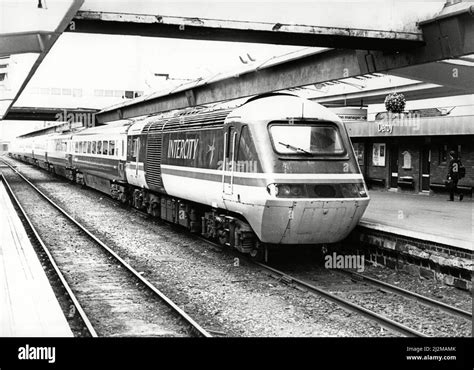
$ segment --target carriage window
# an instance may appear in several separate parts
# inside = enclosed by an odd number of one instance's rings
[[[287,124],[283,125],[270,125],[270,132],[275,150],[279,153],[286,154],[343,154],[344,150],[338,130],[335,126],[309,125],[304,125],[294,124],[292,125]]]
[[[78,142],[75,142],[74,145],[74,152],[77,153],[78,153],[78,147],[79,149]]]
[[[109,151],[108,145],[108,141],[103,141],[103,146],[102,144],[103,150],[104,151],[102,151],[104,155],[108,155],[108,149]]]
[[[109,141],[109,155],[113,156],[116,155],[115,150],[115,141]]]
[[[97,149],[96,147],[97,153],[98,154],[102,154],[102,141],[98,141],[97,144]]]
[[[93,141],[91,143],[91,154],[96,154],[96,143],[97,142]]]

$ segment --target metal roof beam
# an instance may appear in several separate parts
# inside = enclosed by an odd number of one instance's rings
[[[399,86],[392,88],[379,89],[363,92],[352,93],[314,98],[310,99],[326,106],[365,106],[369,104],[378,104],[383,103],[387,94],[396,91],[403,94],[407,100],[415,100],[464,95],[474,93],[474,88],[469,91],[448,87],[425,83],[421,83],[410,86]]]
[[[85,0],[73,0],[62,20],[56,28],[54,32],[48,33],[47,34],[39,33],[38,41],[39,47],[41,51],[37,59],[23,82],[12,100],[10,105],[8,109],[6,110],[5,115],[8,114],[8,111],[13,105],[17,100],[42,62],[66,27],[67,27],[71,20],[79,9],[83,4]],[[10,50],[6,49],[11,54]],[[0,119],[2,119],[1,115]]]
[[[284,62],[248,72],[244,74],[225,78],[208,84],[204,81],[192,87],[195,105],[199,105],[274,91],[352,77],[372,73],[389,73],[394,70],[410,66],[416,65],[474,54],[474,23],[473,12],[474,6],[465,6],[463,11],[457,11],[453,16],[445,15],[425,22],[421,25],[425,42],[424,46],[405,52],[386,52],[370,50],[346,50],[336,49],[310,55],[295,60]],[[105,122],[186,107],[189,106],[186,91],[182,90],[146,100],[142,99],[129,102],[119,107],[114,107],[101,111],[97,116],[98,122]]]
[[[141,36],[242,42],[325,47],[355,49],[390,50],[404,50],[423,45],[422,32],[410,32],[316,26],[261,22],[256,22],[225,20],[188,17],[116,13],[96,11],[79,11],[66,31],[70,32]]]
[[[411,79],[414,79],[460,89],[471,90],[474,88],[474,67],[452,63],[440,62],[431,63],[397,69],[390,72],[390,74]]]
[[[3,119],[6,120],[24,120],[33,121],[37,120],[44,121],[67,121],[71,119],[75,121],[80,121],[84,118],[90,121],[94,118],[98,110],[96,109],[74,108],[76,109],[68,108],[56,108],[34,107],[11,107],[8,113]]]
[[[45,49],[45,45],[48,45],[49,41],[54,34],[50,32],[34,31],[32,32],[5,34],[1,34],[0,39],[0,56],[8,56],[12,54],[29,53],[42,53]]]

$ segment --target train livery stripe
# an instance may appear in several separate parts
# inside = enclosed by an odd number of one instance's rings
[[[190,178],[215,182],[222,183],[222,170],[215,170],[193,171],[196,170],[202,170],[195,168],[174,166],[162,165],[162,175],[170,175],[177,176],[183,178]],[[234,184],[249,186],[265,187],[268,183],[267,180],[263,178],[254,178],[242,176],[237,176],[237,173],[234,173]],[[226,180],[228,182],[230,177],[226,175]]]
[[[302,182],[309,183],[334,183],[335,181],[339,183],[346,183],[363,182],[363,178],[361,174],[294,174],[272,173],[260,173],[238,172],[233,173],[234,178],[233,182],[234,184],[250,186],[265,186],[270,183]],[[162,165],[162,173],[165,174],[183,177],[193,178],[217,182],[222,182],[222,170],[205,169],[190,167],[167,165]],[[225,170],[226,183],[229,180],[232,173]]]

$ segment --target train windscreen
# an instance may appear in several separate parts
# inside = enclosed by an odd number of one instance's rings
[[[284,154],[343,154],[345,151],[337,127],[328,125],[313,125],[291,124],[272,124],[269,128],[275,150],[279,153]]]

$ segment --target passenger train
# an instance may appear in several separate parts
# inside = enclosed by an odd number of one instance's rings
[[[347,132],[341,120],[327,108],[303,98],[288,94],[268,94],[250,98],[119,121],[78,131],[44,135],[31,133],[20,137],[12,144],[10,154],[15,158],[33,163],[76,182],[98,190],[148,213],[184,227],[256,257],[260,257],[265,246],[313,244],[318,245],[338,242],[345,238],[357,224],[369,203],[369,196]]]

